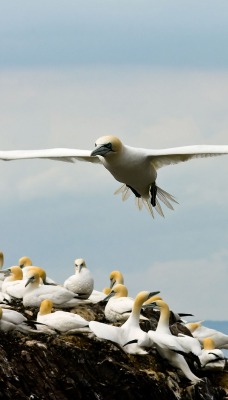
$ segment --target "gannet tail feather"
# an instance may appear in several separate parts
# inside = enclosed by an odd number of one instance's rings
[[[171,201],[177,204],[179,204],[172,195],[167,192],[159,187],[156,186],[157,190],[156,197],[156,205],[152,207],[150,199],[146,199],[141,197],[135,197],[135,202],[138,209],[140,210],[144,207],[142,206],[144,205],[154,219],[154,215],[153,208],[157,211],[160,216],[164,217],[164,214],[160,203],[158,199],[169,208],[169,209],[174,210],[173,206],[171,203]],[[114,192],[115,196],[117,194],[122,194],[122,200],[125,201],[129,198],[132,192],[131,188],[129,187],[125,184],[124,184]]]
[[[159,187],[157,187],[157,196],[169,209],[174,210],[173,205],[169,202],[171,201],[177,204],[179,204],[173,196]]]

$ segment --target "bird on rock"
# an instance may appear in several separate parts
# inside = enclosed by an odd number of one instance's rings
[[[88,299],[92,292],[94,288],[94,280],[90,271],[87,267],[84,259],[80,258],[75,260],[75,274],[67,278],[64,282],[63,286],[67,289],[77,294],[80,299]]]
[[[122,199],[126,200],[132,192],[135,196],[137,206],[140,210],[144,204],[154,218],[153,208],[162,216],[164,216],[159,200],[165,204],[169,209],[173,210],[173,203],[177,203],[174,197],[159,187],[156,182],[158,169],[165,166],[187,161],[196,158],[204,158],[208,156],[212,156],[228,154],[228,145],[198,145],[158,149],[149,149],[132,147],[124,144],[117,136],[108,135],[100,137],[96,141],[94,151],[63,148],[59,148],[35,150],[24,150],[0,151],[0,159],[5,161],[21,159],[43,158],[71,162],[77,160],[100,164],[104,166],[118,182],[122,182],[122,186],[114,193],[122,193]]]
[[[38,314],[37,315],[37,321],[46,325],[53,329],[62,333],[90,332],[89,326],[89,322],[79,315],[77,314],[65,311],[59,310],[52,312],[53,303],[50,299],[46,299],[41,302]]]

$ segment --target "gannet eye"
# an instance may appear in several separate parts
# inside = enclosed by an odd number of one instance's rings
[[[105,145],[108,149],[112,149],[112,143],[110,142]]]

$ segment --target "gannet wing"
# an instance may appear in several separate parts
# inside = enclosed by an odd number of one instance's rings
[[[110,325],[96,321],[90,321],[89,323],[89,327],[95,335],[99,338],[108,340],[119,343],[120,339],[119,340],[120,331],[120,327]]]
[[[188,161],[195,158],[201,158],[221,155],[228,154],[228,145],[194,145],[192,146],[188,146],[172,148],[167,149],[151,150],[145,149],[145,155],[149,158],[156,169],[158,169],[164,166],[175,164],[182,162]]]
[[[69,162],[73,162],[76,160],[85,161],[95,163],[100,163],[100,160],[98,156],[91,156],[91,151],[89,150],[70,149],[66,148],[54,148],[52,149],[28,150],[0,151],[0,159],[6,161],[22,159],[44,158],[61,161]]]

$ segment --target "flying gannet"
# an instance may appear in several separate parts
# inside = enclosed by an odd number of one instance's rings
[[[162,167],[169,165],[187,161],[196,158],[228,154],[228,145],[198,145],[161,149],[154,149],[136,148],[123,144],[120,139],[114,136],[102,136],[96,140],[94,151],[63,148],[58,148],[38,150],[26,150],[0,151],[0,159],[5,161],[21,159],[43,158],[71,162],[78,160],[102,164],[112,175],[117,181],[123,184],[115,193],[122,193],[122,199],[126,200],[132,191],[135,196],[137,206],[140,210],[144,204],[154,218],[153,207],[162,216],[164,216],[159,200],[165,204],[169,209],[173,210],[173,203],[178,203],[173,196],[156,185],[157,170]]]

